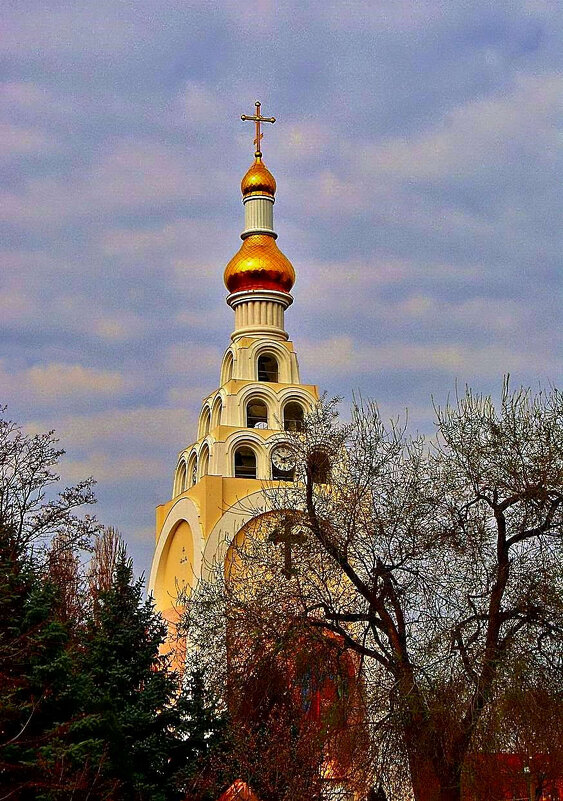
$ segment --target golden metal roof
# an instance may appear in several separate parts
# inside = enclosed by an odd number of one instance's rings
[[[276,182],[273,176],[263,163],[260,157],[256,157],[255,161],[251,166],[241,181],[241,189],[243,196],[264,193],[273,196],[276,190]]]
[[[273,237],[265,234],[254,234],[245,238],[240,249],[227,265],[224,275],[225,284],[231,293],[245,290],[258,289],[268,289],[289,293],[295,281],[295,271],[289,259],[279,250]]]

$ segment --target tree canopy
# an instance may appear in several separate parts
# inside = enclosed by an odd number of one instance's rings
[[[436,407],[436,437],[409,436],[403,427],[384,424],[374,403],[355,405],[350,424],[339,423],[334,403],[321,403],[299,432],[289,436],[296,463],[296,482],[265,486],[264,525],[248,529],[237,547],[237,570],[228,572],[218,564],[214,589],[202,585],[188,606],[188,623],[193,639],[209,629],[209,598],[214,594],[228,625],[254,639],[282,638],[290,625],[332,645],[336,651],[356,654],[372,748],[372,771],[394,793],[410,779],[416,800],[457,801],[476,764],[470,757],[485,751],[523,752],[524,743],[533,748],[533,716],[517,715],[518,707],[540,697],[551,726],[552,768],[563,751],[562,718],[557,715],[563,695],[563,397],[559,391],[511,390],[506,382],[498,408],[491,399],[469,391],[444,407]],[[283,531],[291,533],[293,571],[288,571],[270,521],[274,512]]]

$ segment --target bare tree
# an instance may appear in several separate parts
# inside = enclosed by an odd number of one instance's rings
[[[262,801],[285,801],[291,799],[321,799],[329,786],[334,798],[348,798],[352,790],[359,789],[360,795],[367,793],[367,777],[361,766],[368,763],[369,742],[358,675],[358,661],[336,636],[313,631],[289,610],[282,621],[278,606],[268,606],[266,597],[252,598],[246,578],[241,574],[224,583],[219,574],[213,585],[202,585],[188,601],[188,617],[195,621],[191,627],[191,646],[196,645],[207,675],[212,677],[215,694],[221,694],[229,715],[228,754],[219,754],[221,763],[213,772],[219,784],[205,789],[217,791],[239,779],[250,785]],[[246,598],[239,604],[243,592]]]
[[[13,422],[2,418],[0,422],[0,523],[14,532],[14,541],[22,551],[34,544],[45,547],[57,536],[59,544],[66,543],[76,547],[89,543],[91,536],[100,528],[94,518],[75,514],[76,508],[96,502],[93,493],[94,480],[90,478],[57,492],[56,487],[60,480],[55,468],[64,451],[58,448],[58,442],[53,431],[29,436]],[[0,413],[5,412],[5,408],[0,408]]]
[[[237,558],[244,564],[244,581],[230,581],[229,603],[239,619],[249,619],[258,638],[265,608],[271,629],[289,617],[357,655],[372,742],[377,745],[374,770],[398,798],[408,773],[416,800],[459,801],[467,757],[483,746],[482,731],[493,721],[509,686],[513,692],[547,670],[561,652],[563,628],[562,524],[563,518],[563,397],[556,389],[534,395],[528,390],[511,391],[506,382],[498,411],[491,399],[468,392],[436,412],[437,435],[431,442],[407,436],[398,426],[385,427],[374,404],[355,405],[350,425],[339,424],[333,403],[321,404],[291,441],[296,463],[296,482],[265,487],[265,509],[272,509],[285,533],[283,539],[257,527],[247,530]],[[563,687],[561,672],[543,702],[550,705]],[[515,742],[498,737],[496,748],[512,748]],[[197,613],[190,614],[191,634],[197,638]],[[287,547],[291,548],[291,571],[287,570]]]
[[[94,540],[88,574],[89,597],[96,608],[101,593],[106,593],[112,588],[114,579],[116,566],[119,560],[125,556],[125,545],[121,536],[117,529],[108,525],[98,532]]]

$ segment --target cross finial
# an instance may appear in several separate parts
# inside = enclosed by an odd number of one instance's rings
[[[256,147],[255,154],[255,158],[261,158],[262,154],[260,144],[263,135],[260,128],[262,122],[275,123],[276,119],[273,117],[263,117],[260,113],[261,103],[258,101],[255,102],[256,111],[256,115],[241,115],[241,120],[246,121],[250,120],[255,122],[256,130],[256,137],[254,140]]]

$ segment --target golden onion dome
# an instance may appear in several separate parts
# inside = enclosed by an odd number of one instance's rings
[[[279,250],[273,237],[269,235],[259,234],[253,234],[244,239],[241,247],[235,256],[228,262],[224,275],[225,284],[230,293],[258,289],[274,290],[289,293],[295,281],[295,272],[291,263],[283,253]]]
[[[276,190],[276,182],[273,176],[263,163],[258,155],[254,162],[248,170],[241,182],[241,190],[244,197],[254,194],[263,194],[274,195]]]

